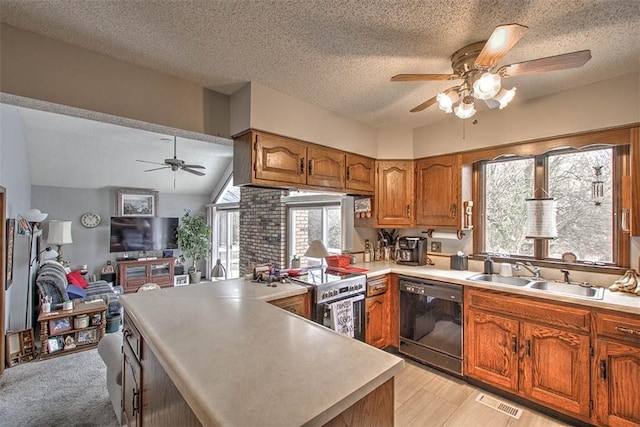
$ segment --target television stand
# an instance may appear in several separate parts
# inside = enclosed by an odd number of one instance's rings
[[[147,283],[155,283],[161,287],[170,287],[174,286],[174,264],[175,258],[163,258],[159,259],[148,259],[144,260],[140,259],[136,260],[119,261],[117,266],[118,272],[118,283],[123,289],[123,293],[135,293],[143,285]]]

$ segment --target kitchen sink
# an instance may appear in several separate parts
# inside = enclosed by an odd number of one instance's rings
[[[496,283],[532,289],[543,292],[568,295],[585,298],[594,299],[602,299],[604,295],[604,288],[596,287],[590,287],[553,281],[548,281],[540,278],[532,277],[506,277],[495,274],[477,274],[466,279],[468,280],[491,283]]]
[[[518,286],[526,286],[532,283],[536,279],[524,277],[507,277],[501,276],[497,274],[478,274],[467,278],[467,280],[486,282],[498,283],[507,285]]]
[[[527,288],[536,289],[548,292],[589,298],[594,299],[602,299],[604,294],[604,288],[598,287],[585,287],[578,285],[549,281],[540,281],[531,283]]]

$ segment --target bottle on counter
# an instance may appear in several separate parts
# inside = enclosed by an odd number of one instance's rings
[[[494,262],[491,258],[490,254],[487,254],[486,258],[484,262],[484,274],[494,274]]]
[[[365,241],[364,256],[364,263],[371,262],[372,258],[371,260],[372,247],[370,242],[367,238]]]

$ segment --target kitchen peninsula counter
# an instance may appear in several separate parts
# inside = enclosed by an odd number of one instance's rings
[[[293,284],[282,284],[272,287],[239,279],[233,279],[121,296],[121,301],[127,316],[139,330],[146,349],[151,352],[201,425],[247,426],[252,425],[279,425],[284,426],[323,425],[350,408],[356,407],[369,398],[369,408],[390,412],[393,423],[393,378],[403,367],[402,359],[341,335],[308,320],[264,302],[307,292],[304,287]],[[142,422],[157,425],[159,421],[169,424],[176,421],[157,414],[152,419],[154,409],[143,403]],[[147,373],[142,372],[142,397],[163,394],[166,390],[158,390]],[[370,395],[380,397],[380,390],[386,390],[381,400],[372,405]],[[142,351],[142,370],[146,369],[144,359],[147,355]]]

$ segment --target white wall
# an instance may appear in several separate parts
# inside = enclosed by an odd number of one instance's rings
[[[463,139],[463,121],[455,116],[429,126],[414,129],[414,150],[415,158],[524,141],[640,122],[640,73],[634,73],[571,90],[521,102],[517,102],[517,95],[513,102],[503,110],[484,110],[473,117],[478,120],[478,125],[473,125],[469,119],[465,121],[465,138]]]
[[[411,159],[415,158],[413,140],[413,133],[412,129],[378,129],[377,136],[377,158],[384,159]]]
[[[370,127],[352,119],[346,118],[332,112],[284,94],[256,82],[251,82],[251,113],[250,124],[252,128],[263,130],[307,141],[372,157],[377,157],[377,129]]]
[[[23,214],[31,208],[31,185],[23,125],[15,107],[0,104],[0,184],[6,188],[7,210],[6,214],[7,218],[16,218],[19,214]],[[5,323],[7,330],[19,330],[25,327],[25,313],[27,301],[27,290],[29,271],[29,246],[30,238],[16,234],[14,241],[13,282],[5,295]],[[5,223],[0,225],[5,228]]]

